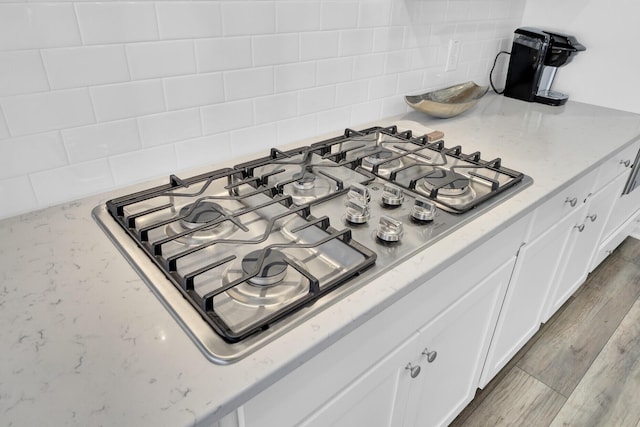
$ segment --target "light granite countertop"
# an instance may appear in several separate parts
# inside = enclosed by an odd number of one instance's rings
[[[105,194],[0,221],[0,425],[209,425],[240,405],[416,287],[421,280],[445,268],[452,259],[470,250],[496,233],[504,225],[514,222],[568,183],[576,179],[640,135],[640,115],[572,102],[563,107],[548,107],[488,94],[474,109],[454,119],[436,120],[414,112],[377,123],[419,130],[426,127],[444,131],[447,146],[462,145],[465,152],[482,151],[484,158],[502,157],[504,165],[532,176],[534,184],[424,251],[431,261],[427,264],[411,260],[380,277],[301,325],[237,363],[222,366],[208,361],[92,219],[91,209],[111,197],[131,193],[131,189]]]

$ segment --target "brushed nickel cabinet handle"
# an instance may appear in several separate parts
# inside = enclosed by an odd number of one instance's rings
[[[583,231],[585,227],[585,225],[583,224],[579,225],[574,226],[574,228],[577,228],[579,232],[583,232]]]
[[[575,207],[578,201],[576,197],[572,198],[567,197],[565,201],[565,203],[569,203],[571,207]]]
[[[593,215],[588,215],[586,218],[591,220],[591,222],[595,222],[597,218],[597,214],[591,214]]]
[[[420,365],[414,366],[410,363],[409,362],[405,368],[405,370],[409,370],[411,378],[415,378],[420,374],[421,370]]]
[[[428,363],[432,363],[437,357],[437,352],[435,351],[429,351],[429,349],[427,348],[425,348],[422,353],[422,355],[426,356],[427,358]]]
[[[631,163],[631,161],[627,159],[628,160],[620,160],[620,162],[618,162],[626,167],[629,167]]]

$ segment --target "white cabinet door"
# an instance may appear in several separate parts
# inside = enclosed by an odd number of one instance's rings
[[[569,298],[586,279],[592,259],[598,247],[605,224],[613,206],[620,193],[625,182],[626,174],[619,177],[590,198],[583,216],[579,218],[571,230],[570,237],[566,251],[565,259],[557,279],[551,309],[553,313]]]
[[[421,374],[411,384],[409,401],[404,426],[428,426],[432,427],[446,425],[473,399],[498,314],[515,262],[513,257],[479,283],[468,293],[422,329],[420,330],[419,343]]]
[[[300,424],[305,427],[313,427],[342,426],[346,427],[361,426],[396,426],[401,425],[406,406],[409,387],[413,375],[419,375],[419,371],[413,370],[407,365],[416,358],[417,350],[417,333],[410,338],[352,383]],[[317,374],[322,376],[322,371]]]
[[[565,222],[561,222],[533,241],[522,247],[518,254],[516,265],[500,314],[480,383],[481,389],[492,379],[538,330],[542,322],[544,304],[555,276],[566,237]]]

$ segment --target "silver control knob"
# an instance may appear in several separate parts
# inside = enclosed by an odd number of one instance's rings
[[[357,199],[363,202],[363,204],[367,204],[370,202],[371,198],[368,188],[361,184],[357,183],[351,185],[349,190],[347,194],[347,200],[345,204],[350,200]]]
[[[383,190],[382,196],[381,197],[382,201],[385,205],[394,206],[398,206],[402,204],[404,200],[404,195],[403,190],[399,188],[391,185],[385,184]]]
[[[384,241],[389,242],[395,242],[399,241],[403,234],[403,227],[402,222],[396,220],[387,216],[381,216],[377,229],[376,234],[378,238]]]
[[[434,219],[436,212],[436,207],[434,203],[424,198],[418,197],[415,201],[414,205],[411,212],[412,217],[420,221],[431,221]]]
[[[347,201],[346,216],[347,221],[357,224],[361,224],[365,223],[369,220],[370,216],[368,205],[364,203],[360,200],[356,198]]]

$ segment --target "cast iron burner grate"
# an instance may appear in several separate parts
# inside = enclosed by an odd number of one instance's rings
[[[205,321],[227,342],[235,343],[268,328],[273,324],[308,305],[373,265],[377,259],[374,252],[352,239],[350,229],[339,230],[332,228],[328,217],[311,217],[309,205],[297,206],[275,186],[269,186],[266,179],[247,177],[240,169],[224,169],[184,180],[172,175],[169,184],[108,201],[106,205],[110,214],[200,314]],[[235,301],[233,295],[247,295],[241,287],[277,288],[289,270],[303,281],[302,292],[297,292],[294,298],[267,303],[257,299],[253,308],[245,301]],[[332,251],[350,260],[330,274],[325,273],[319,260],[332,256]],[[220,239],[215,236],[198,240],[189,238],[203,232],[218,229],[228,230]],[[241,304],[247,313],[241,319],[226,307]],[[236,261],[240,261],[239,273],[231,276],[227,273]],[[173,224],[183,225],[177,232],[164,232]],[[222,192],[211,191],[215,188],[223,188]],[[314,272],[308,265],[314,265]]]
[[[364,167],[376,176],[429,199],[448,212],[461,214],[470,210],[521,182],[525,175],[503,166],[500,158],[487,161],[482,159],[480,151],[469,154],[463,153],[460,146],[446,148],[443,140],[429,142],[427,136],[415,137],[411,131],[399,132],[395,125],[387,128],[375,127],[359,131],[346,129],[344,135],[310,145],[323,159],[329,159],[337,164],[346,165],[354,169]],[[385,153],[371,161],[371,152]]]

